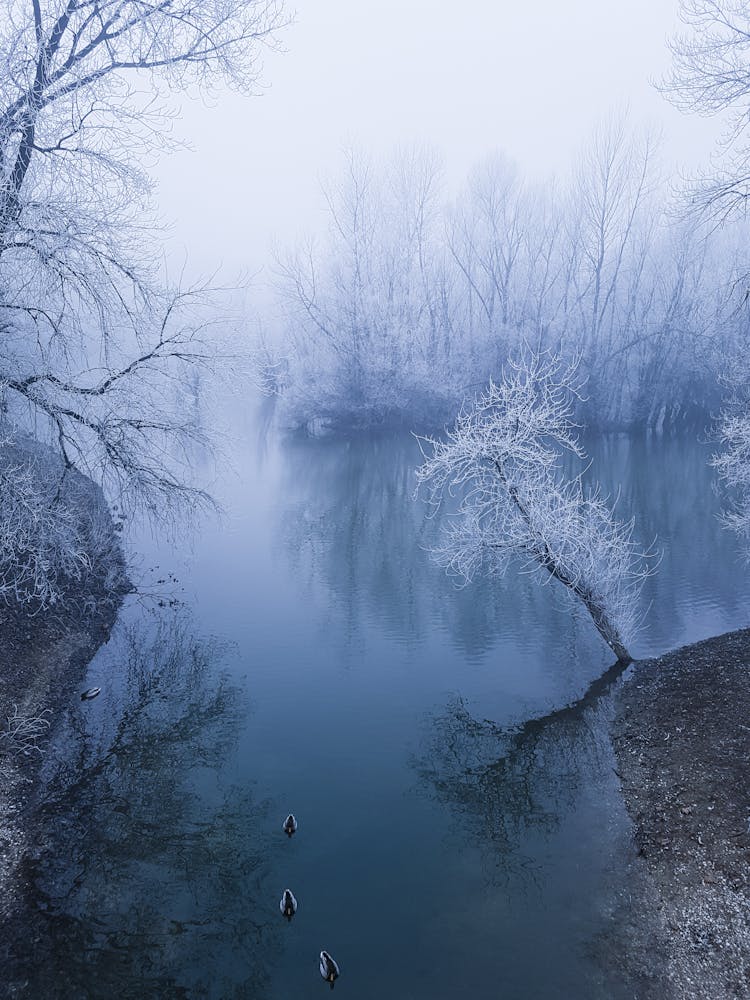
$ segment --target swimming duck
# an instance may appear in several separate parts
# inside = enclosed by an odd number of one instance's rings
[[[88,689],[81,694],[81,700],[90,700],[96,698],[100,694],[101,688],[99,687],[93,687]]]
[[[339,977],[340,973],[339,967],[335,960],[331,957],[329,953],[324,950],[320,954],[319,966],[321,977],[329,983],[333,991],[335,980]]]
[[[297,831],[298,824],[293,814],[289,814],[284,822],[283,827],[284,832],[290,837]]]
[[[286,917],[289,923],[296,912],[298,905],[295,897],[291,890],[287,888],[284,891],[279,905],[281,913]]]

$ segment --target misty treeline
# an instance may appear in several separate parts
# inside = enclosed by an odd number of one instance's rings
[[[263,353],[265,386],[280,394],[284,419],[292,425],[367,426],[392,423],[424,428],[443,424],[520,350],[547,351],[567,360],[577,359],[587,382],[578,417],[592,427],[661,429],[703,425],[722,397],[720,377],[742,349],[748,311],[743,307],[746,227],[738,222],[717,231],[680,216],[653,139],[630,129],[624,120],[612,120],[597,129],[565,181],[532,182],[499,154],[476,166],[458,196],[449,200],[439,158],[425,151],[402,152],[382,167],[355,153],[348,154],[341,179],[327,191],[328,227],[323,236],[278,257],[278,287],[283,345],[278,356],[268,349]]]

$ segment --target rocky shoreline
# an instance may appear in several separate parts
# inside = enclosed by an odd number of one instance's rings
[[[612,735],[625,802],[633,822],[637,856],[633,863],[629,921],[633,930],[626,960],[632,976],[644,985],[637,997],[667,1000],[719,1000],[750,996],[750,630],[741,630],[687,646],[658,658],[634,663],[615,695],[616,709]]]

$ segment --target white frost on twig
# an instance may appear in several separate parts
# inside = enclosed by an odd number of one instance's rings
[[[463,411],[445,439],[425,438],[419,440],[425,460],[417,474],[419,488],[436,511],[448,495],[459,494],[459,508],[444,532],[443,542],[435,556],[444,566],[470,580],[478,573],[502,574],[513,560],[563,584],[584,603],[601,635],[621,660],[631,658],[626,645],[638,625],[638,592],[652,570],[651,553],[642,550],[633,539],[633,521],[618,521],[598,488],[585,488],[580,474],[570,477],[563,474],[560,461],[565,451],[581,461],[585,458],[573,418],[573,404],[580,395],[581,380],[575,363],[566,365],[559,357],[527,352],[509,364],[498,383],[493,382],[471,407]]]

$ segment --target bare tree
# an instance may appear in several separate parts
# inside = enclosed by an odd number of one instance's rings
[[[519,321],[518,311],[517,274],[523,265],[524,241],[532,219],[522,182],[515,167],[503,158],[494,157],[472,171],[465,196],[458,202],[448,229],[448,245],[453,259],[466,283],[470,310],[477,313],[492,340],[499,341],[505,334],[508,327]]]
[[[750,6],[742,0],[681,0],[681,17],[690,30],[672,40],[673,68],[662,87],[669,98],[682,109],[705,115],[725,115],[727,125],[715,167],[693,182],[691,191],[693,204],[717,225],[726,223],[732,216],[746,216],[750,194],[750,142],[747,131],[750,108]],[[730,392],[718,420],[717,435],[724,449],[711,459],[722,486],[729,494],[728,506],[723,516],[725,524],[747,540],[750,535],[750,414],[748,404],[750,378],[743,336],[742,341],[723,345],[721,379]],[[730,276],[717,283],[725,299],[730,300],[738,287],[745,289],[747,284],[747,266],[739,267],[727,267]],[[741,328],[746,324],[745,307],[749,296],[745,292],[742,305],[732,311]]]
[[[575,248],[575,256],[580,262],[575,275],[576,305],[580,312],[579,325],[583,340],[582,349],[590,359],[592,369],[596,368],[611,347],[613,338],[623,327],[622,305],[627,301],[627,283],[638,275],[637,268],[632,267],[634,251],[651,177],[653,156],[652,141],[646,136],[642,141],[629,133],[623,118],[614,117],[597,128],[578,162],[571,197],[570,238]]]
[[[726,114],[727,125],[722,144],[722,153],[713,168],[690,184],[690,194],[693,205],[714,220],[723,221],[737,212],[745,213],[750,195],[750,143],[747,138],[747,124],[750,111],[750,8],[744,0],[680,0],[680,17],[689,30],[672,38],[673,67],[660,86],[662,91],[681,109],[707,116]]]
[[[463,411],[445,440],[421,439],[425,462],[417,471],[418,484],[426,489],[428,502],[439,508],[447,495],[459,490],[461,497],[456,520],[447,531],[439,557],[444,564],[470,580],[479,570],[502,574],[514,558],[561,584],[584,604],[601,636],[621,661],[631,660],[626,643],[636,623],[638,591],[648,572],[648,557],[632,540],[633,522],[618,522],[598,491],[584,488],[581,476],[564,476],[560,463],[563,453],[584,458],[571,415],[580,384],[574,366],[567,367],[557,358],[528,354],[510,363],[499,383],[492,383],[470,409]]]
[[[403,418],[420,394],[451,378],[451,367],[447,357],[452,341],[452,296],[438,235],[441,170],[436,157],[423,149],[403,153],[383,168],[350,151],[342,179],[327,191],[329,229],[324,246],[309,245],[278,260],[280,304],[286,317],[291,359],[288,400],[291,420],[301,425],[319,419],[336,426],[380,424]],[[429,386],[437,371],[441,378]]]
[[[169,92],[193,85],[203,88],[221,79],[249,93],[258,77],[261,46],[273,44],[283,19],[281,0],[152,0],[5,0],[0,18],[0,390],[6,416],[44,433],[58,446],[66,467],[77,465],[152,513],[164,513],[179,499],[203,501],[206,494],[187,487],[178,449],[201,436],[182,403],[186,366],[209,366],[215,353],[195,293],[165,286],[160,277],[149,209],[149,180],[143,166],[165,143]]]

